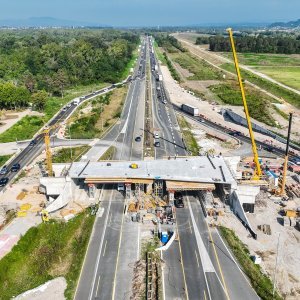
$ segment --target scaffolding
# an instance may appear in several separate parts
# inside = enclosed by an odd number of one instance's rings
[[[139,199],[140,199],[142,191],[144,190],[144,184],[142,183],[135,183],[135,196]]]
[[[163,180],[155,180],[154,185],[154,193],[155,197],[162,198],[163,196]]]

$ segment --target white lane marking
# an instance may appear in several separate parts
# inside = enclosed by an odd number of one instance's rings
[[[252,289],[253,291],[256,295],[258,299],[260,299],[257,295],[256,291],[254,289],[250,283],[250,281],[249,280],[241,269],[240,267],[233,256],[232,255],[230,251],[224,242],[218,231],[219,230],[216,230],[217,234],[222,242],[224,246],[229,254],[231,258],[234,262],[241,273],[246,280],[249,285]]]
[[[103,256],[105,256],[106,248],[107,244],[107,240],[106,239],[104,248],[103,252]]]
[[[198,268],[200,267],[199,262],[199,261],[196,249],[195,250],[195,254],[197,262]]]
[[[204,272],[204,274],[206,285],[208,292],[210,300],[211,298],[210,291],[206,276],[206,272],[213,272],[216,274],[215,270],[208,254],[197,227],[191,207],[190,202],[188,197],[187,196],[187,201],[191,216],[194,232],[200,256],[202,268]]]
[[[96,297],[98,293],[99,286],[101,275],[99,275],[97,284],[96,293]]]
[[[137,260],[139,260],[140,252],[140,227],[138,223],[138,240],[137,255]]]
[[[93,298],[93,294],[95,285],[96,277],[100,261],[100,260],[102,249],[104,238],[106,231],[107,224],[108,220],[109,213],[111,205],[112,195],[113,197],[113,191],[111,191],[111,195],[109,201],[108,210],[107,208],[107,213],[104,225],[104,230],[101,239],[100,243],[97,257],[96,262],[95,268],[94,275],[92,283],[92,286],[90,291],[89,300],[90,300]]]

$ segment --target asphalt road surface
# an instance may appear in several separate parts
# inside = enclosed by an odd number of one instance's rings
[[[136,245],[130,237],[137,237],[138,227],[132,226],[129,231],[124,222],[124,210],[125,206],[124,195],[116,190],[116,186],[111,185],[104,188],[101,198],[100,212],[103,208],[103,214],[97,217],[80,278],[75,297],[75,299],[124,299],[124,294],[130,294],[133,272],[127,265],[137,260],[137,256],[131,257],[125,254],[127,249]],[[143,132],[144,120],[143,116],[145,95],[145,82],[146,52],[142,50],[142,53],[133,76],[133,80],[130,85],[119,124],[113,127],[105,137],[106,140],[114,141],[118,146],[115,159],[121,160],[142,159],[142,142],[135,142],[135,136]],[[135,253],[137,249],[133,249]]]

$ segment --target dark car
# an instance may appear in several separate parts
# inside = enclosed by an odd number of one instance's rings
[[[184,208],[184,206],[183,199],[175,199],[174,204],[175,202],[175,207],[180,208]]]
[[[33,147],[36,143],[35,139],[34,141],[33,139],[29,144],[30,147]]]
[[[178,199],[183,200],[183,196],[181,192],[175,192],[174,197],[176,199]]]
[[[0,171],[0,175],[4,175],[8,173],[8,169],[7,166],[3,166],[1,170]]]
[[[11,168],[11,172],[18,172],[16,171],[20,170],[20,165],[21,164],[18,163],[14,164]]]
[[[140,142],[141,141],[141,137],[139,136],[138,135],[135,139],[136,142]]]
[[[2,178],[0,180],[0,187],[2,187],[6,185],[8,183],[9,179],[6,177]]]

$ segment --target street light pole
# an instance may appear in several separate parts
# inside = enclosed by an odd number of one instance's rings
[[[69,131],[69,140],[71,141],[71,131],[70,131],[70,125],[68,126],[68,131]],[[71,161],[72,160],[72,144],[70,148]],[[70,143],[71,144],[71,143]]]

